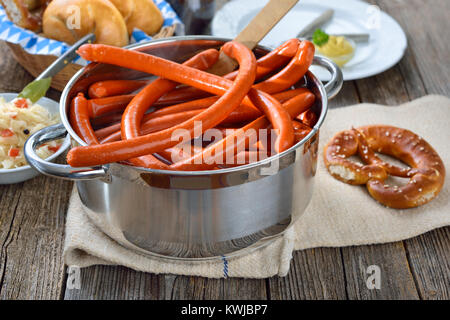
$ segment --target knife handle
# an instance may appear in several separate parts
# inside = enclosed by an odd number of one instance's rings
[[[285,0],[281,1],[277,0],[270,0],[251,21],[239,34],[234,40],[246,45],[249,49],[253,49],[267,34],[287,13],[299,0]]]
[[[243,44],[252,50],[267,34],[287,13],[299,0],[270,0],[261,10],[239,34],[234,40]],[[236,61],[230,58],[221,52],[218,62],[208,71],[218,75],[223,75],[234,70],[237,66]]]

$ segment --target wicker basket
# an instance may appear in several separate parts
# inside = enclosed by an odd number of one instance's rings
[[[35,77],[36,77],[50,65],[56,58],[55,56],[30,54],[23,49],[20,45],[6,42],[10,49],[16,61]],[[75,64],[69,64],[55,76],[53,77],[51,87],[59,91],[62,91],[67,83],[77,71],[83,68],[79,65]],[[175,26],[168,26],[161,29],[159,33],[152,37],[156,39],[164,38],[173,36],[175,32]]]

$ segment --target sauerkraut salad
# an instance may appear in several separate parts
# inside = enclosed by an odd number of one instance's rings
[[[0,169],[14,169],[28,164],[24,158],[23,147],[25,142],[30,135],[43,128],[60,122],[59,115],[52,115],[44,108],[37,104],[33,104],[30,100],[22,98],[16,98],[10,102],[6,102],[3,97],[0,97]],[[61,145],[61,140],[47,143],[38,148],[36,152],[41,158],[46,159],[57,151]]]

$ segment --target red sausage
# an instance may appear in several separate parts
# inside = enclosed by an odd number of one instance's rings
[[[161,115],[154,117],[153,114],[146,114],[143,118],[139,135],[144,135],[166,129],[179,124],[199,114],[204,110],[201,109],[186,111]],[[226,126],[253,120],[262,115],[261,112],[256,109],[250,108],[242,105],[228,115],[228,117],[220,124]],[[117,123],[112,125],[95,131],[95,134],[102,144],[104,143],[122,140],[120,130],[121,124]]]
[[[318,120],[318,118],[316,114],[311,110],[306,110],[306,111],[299,115],[298,118],[302,123],[310,127],[314,127]]]
[[[140,128],[140,132],[139,136],[148,134],[166,129],[172,127],[181,123],[199,114],[203,110],[191,110],[193,111],[179,112],[181,113],[172,114],[150,119],[144,122],[143,123]],[[100,141],[104,143],[110,142],[122,140],[121,139],[120,123],[118,126],[117,124],[110,127],[117,129]],[[98,131],[99,131],[102,136],[106,133],[106,130],[103,129],[97,131],[96,133],[98,138]]]
[[[210,170],[218,163],[220,164],[225,159],[227,154],[236,154],[238,150],[248,143],[248,133],[246,136],[246,131],[264,129],[269,127],[270,123],[266,117],[262,116],[240,129],[235,129],[233,133],[228,135],[223,139],[205,148],[203,152],[184,160],[171,165],[170,168],[176,170]],[[299,114],[298,111],[304,109],[306,105],[311,106],[315,100],[315,95],[309,92],[305,92],[298,97],[294,97],[294,101],[289,101],[283,104],[291,118],[295,118]],[[205,163],[204,159],[208,159],[208,163]]]
[[[182,83],[196,87],[202,90],[215,94],[221,95],[225,94],[231,85],[231,81],[205,72],[200,71],[160,58],[134,51],[128,51],[124,49],[102,45],[96,45],[88,44],[80,47],[78,53],[84,58],[90,61],[107,63],[151,73]],[[280,152],[293,143],[293,131],[288,120],[288,116],[284,110],[276,101],[262,93],[255,94],[251,95],[252,102],[269,117],[273,123],[275,129],[280,131],[279,138],[281,139],[277,143]],[[304,51],[304,48],[310,48],[305,44],[302,48],[303,41],[299,46],[296,56],[288,65],[289,69],[280,76],[276,77],[277,82],[285,76],[292,76],[292,72],[299,72],[298,62],[306,63],[305,58],[308,55],[297,53]],[[134,127],[128,128],[137,135],[139,131]],[[122,124],[127,123],[127,118],[123,117]],[[123,136],[127,136],[127,132],[122,132]],[[121,130],[126,130],[123,125]],[[226,43],[223,48],[227,47]],[[314,47],[311,43],[313,51]]]
[[[97,146],[77,147],[70,150],[67,157],[68,163],[75,167],[89,166],[120,161],[160,151],[176,145],[178,141],[172,141],[172,136],[176,129],[184,129],[192,136],[194,132],[194,126],[197,120],[202,122],[202,131],[212,128],[225,119],[240,103],[251,87],[255,79],[256,71],[256,61],[252,52],[241,44],[232,41],[227,43],[222,47],[222,51],[239,62],[239,73],[231,87],[221,88],[211,84],[211,79],[227,82],[228,80],[156,57],[138,52],[129,51],[119,48],[100,45],[83,45],[79,50],[79,54],[91,61],[96,61],[121,65],[135,69],[140,69],[182,83],[208,89],[215,94],[224,94],[217,102],[197,116],[177,126],[148,135]]]
[[[256,80],[257,80],[285,65],[295,56],[300,43],[300,39],[290,39],[272,51],[257,60],[257,69]],[[170,92],[161,98],[157,103],[157,105],[169,105],[183,102],[208,96],[208,93],[192,87],[182,87],[184,88],[177,89]],[[225,79],[234,80],[237,74],[237,70],[224,76]]]
[[[287,64],[296,54],[300,43],[299,39],[296,38],[288,40],[278,47],[257,60],[257,71],[256,80],[258,80],[270,73]],[[227,79],[234,80],[234,79],[238,71],[235,71],[223,76]]]
[[[113,96],[122,95],[130,93],[145,86],[149,81],[147,80],[104,80],[92,84],[89,88],[88,93],[90,98],[93,99],[108,97]]]
[[[162,108],[145,115],[143,121],[147,119],[155,118],[164,115],[176,113],[193,110],[204,109],[210,106],[220,98],[219,96],[215,96],[189,101]],[[305,92],[309,92],[309,90],[305,88],[296,88],[298,89],[289,90],[271,95],[282,103],[296,96]],[[232,113],[240,111],[243,112],[249,112],[254,111],[256,116],[252,119],[255,119],[263,114],[247,100],[247,102],[245,98],[242,104]],[[231,115],[230,116],[224,121],[228,121]]]
[[[264,81],[255,85],[254,88],[268,93],[274,93],[286,90],[299,81],[306,73],[313,61],[315,49],[314,45],[309,41],[301,41],[295,56],[284,69],[275,75]]]
[[[295,143],[297,143],[302,140],[311,132],[312,128],[304,124],[297,121],[293,120],[293,124],[295,136]]]
[[[83,139],[88,145],[98,144],[98,141],[96,137],[92,127],[90,123],[88,107],[87,99],[85,98],[83,93],[79,93],[72,101],[70,108],[70,122],[72,127],[79,137]]]
[[[143,89],[130,103],[127,107],[122,117],[121,136],[125,139],[137,138],[140,134],[140,125],[143,119],[145,113],[151,105],[167,92],[176,87],[177,83],[166,79],[158,78]],[[201,70],[205,70],[211,66],[217,61],[219,54],[217,50],[212,49],[201,52],[185,62],[183,65]],[[147,155],[140,157],[127,160],[137,166],[152,168],[165,166],[152,155]],[[181,117],[170,118],[164,123],[169,126],[162,126],[160,130],[169,128],[191,118],[192,116],[182,118],[182,121],[176,122]]]
[[[118,95],[120,96],[115,96],[102,98],[90,99],[88,101],[89,114],[91,118],[98,117],[110,113],[124,110],[132,99],[133,99],[134,95]]]

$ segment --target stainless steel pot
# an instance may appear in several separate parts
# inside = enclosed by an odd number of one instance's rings
[[[29,163],[41,173],[51,176],[76,181],[79,194],[87,214],[98,227],[111,237],[123,245],[147,254],[172,259],[208,259],[238,254],[265,245],[279,236],[303,213],[311,198],[316,167],[319,131],[327,112],[327,100],[337,94],[342,85],[342,73],[334,63],[327,59],[316,57],[314,63],[328,69],[332,75],[331,81],[325,86],[309,71],[302,82],[317,96],[313,110],[319,117],[319,121],[307,137],[285,152],[253,164],[227,169],[196,172],[180,172],[145,169],[115,163],[95,168],[73,168],[67,165],[53,164],[40,159],[35,153],[36,148],[43,143],[64,137],[68,132],[75,143],[86,145],[72,129],[68,120],[68,110],[71,100],[77,92],[86,90],[93,81],[110,78],[121,78],[138,79],[149,75],[105,64],[92,64],[81,70],[70,80],[62,94],[60,104],[61,124],[43,129],[30,137],[25,146],[25,155]],[[199,51],[219,46],[229,39],[203,37],[177,37],[135,45],[133,49],[160,56],[177,61],[183,61]],[[259,46],[254,53],[259,56],[269,50]]]

